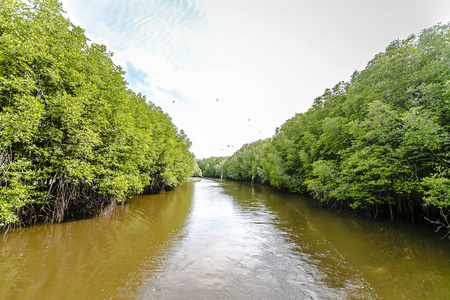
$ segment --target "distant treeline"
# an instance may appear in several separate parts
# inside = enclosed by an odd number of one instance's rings
[[[88,216],[96,213],[110,204],[135,194],[156,192],[176,187],[190,177],[196,165],[194,155],[189,151],[190,143],[182,130],[178,131],[169,117],[161,109],[127,88],[123,70],[113,62],[105,46],[92,43],[85,37],[84,30],[76,26],[63,16],[62,5],[55,0],[1,0],[0,8],[0,227],[24,225],[37,222],[60,222],[69,218]]]
[[[350,207],[363,211],[372,216],[382,215],[413,220],[425,217],[437,218],[439,213],[447,214],[450,201],[450,26],[439,24],[407,39],[393,41],[384,52],[375,56],[363,71],[353,73],[350,82],[340,82],[315,100],[313,106],[305,113],[297,114],[278,129],[272,138],[246,145],[230,157],[207,158],[197,162],[204,176],[221,177],[239,180],[256,180],[290,192],[308,193],[334,207]]]

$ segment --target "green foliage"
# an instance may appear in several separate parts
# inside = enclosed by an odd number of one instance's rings
[[[265,178],[265,175],[262,168],[262,161],[263,157],[264,149],[268,142],[266,141],[260,140],[250,144],[247,144],[242,147],[234,154],[229,158],[225,161],[224,167],[225,173],[227,178],[238,180],[250,180],[262,182]]]
[[[425,201],[440,208],[450,208],[450,175],[447,168],[446,172],[444,171],[439,171],[443,168],[439,168],[440,170],[428,177],[424,177],[423,184],[425,191]]]
[[[72,210],[94,210],[113,201],[120,201],[126,196],[144,192],[153,192],[166,188],[174,188],[187,179],[194,172],[195,158],[189,150],[190,142],[182,131],[178,131],[168,116],[142,96],[128,89],[122,69],[114,64],[105,46],[89,42],[82,29],[74,25],[62,15],[62,6],[55,0],[35,0],[24,2],[16,0],[4,0],[0,8],[0,226],[16,222],[19,215],[29,219],[53,222],[62,220],[68,215],[76,215]],[[38,206],[41,215],[29,214],[33,210],[31,205]]]
[[[194,177],[203,177],[203,175],[202,171],[199,166],[197,162],[197,160],[194,165],[194,167],[192,175]]]
[[[225,157],[209,157],[211,158],[206,158],[199,160],[197,160],[197,164],[201,171],[203,177],[204,176],[205,177],[222,178],[224,173],[223,170],[223,166],[225,162],[228,159]]]
[[[280,189],[284,189],[294,192],[309,192],[322,201],[362,210],[375,215],[379,213],[412,219],[449,209],[450,200],[450,47],[450,24],[440,24],[402,40],[393,41],[384,52],[375,56],[363,71],[353,73],[350,83],[340,82],[315,100],[313,105],[307,112],[295,115],[278,129],[275,136],[261,146],[256,142],[254,147],[261,150],[255,157],[250,150],[253,145],[247,145],[224,161],[225,177],[248,180],[253,174],[254,166],[260,167],[262,181]]]
[[[230,157],[213,157],[202,159],[197,161],[199,167],[204,177],[226,178],[235,180],[239,180],[263,182],[266,180],[266,174],[264,173],[262,164],[264,160],[265,147],[269,145],[269,140],[260,140],[253,143],[244,145],[234,154]]]

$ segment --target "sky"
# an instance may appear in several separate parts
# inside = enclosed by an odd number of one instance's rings
[[[61,0],[66,15],[73,23],[82,27],[92,42],[105,45],[112,52],[114,63],[123,67],[130,89],[142,94],[169,115],[177,128],[184,131],[192,142],[191,151],[199,158],[231,155],[245,144],[272,137],[276,129],[297,113],[305,112],[311,107],[315,99],[340,81],[348,81],[355,70],[361,71],[376,54],[382,52],[394,39],[403,39],[433,25],[450,22],[450,0],[195,0]]]

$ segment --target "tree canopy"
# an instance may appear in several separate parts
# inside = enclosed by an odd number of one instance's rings
[[[412,220],[429,216],[431,211],[442,210],[446,216],[450,202],[450,24],[439,24],[402,40],[395,40],[385,50],[374,57],[363,71],[353,73],[350,82],[340,82],[333,87],[325,90],[323,95],[315,99],[312,107],[304,113],[296,115],[281,126],[273,137],[263,142],[259,141],[243,147],[231,157],[220,159],[220,165],[209,165],[209,169],[221,168],[224,177],[235,179],[250,179],[250,174],[275,187],[293,192],[310,193],[319,200],[337,207],[350,207],[364,211],[370,215],[383,214],[392,218],[407,218]],[[199,166],[204,171],[204,162],[200,161]],[[207,176],[218,175],[207,172]]]
[[[111,60],[112,55],[105,47],[87,40],[83,29],[73,24],[64,16],[61,4],[55,0],[3,0],[0,4],[0,227],[9,224],[24,224],[38,221],[59,222],[71,217],[88,215],[115,201],[122,201],[126,196],[157,191],[178,186],[191,175],[196,165],[194,155],[189,151],[190,142],[184,132],[175,127],[169,116],[143,96],[130,90],[124,78],[124,71]]]

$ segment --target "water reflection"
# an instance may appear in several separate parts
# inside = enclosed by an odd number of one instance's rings
[[[157,275],[151,274],[140,290],[138,299],[227,299],[310,299],[377,298],[373,292],[360,275],[347,266],[336,266],[336,259],[342,262],[341,258],[334,254],[334,249],[328,243],[325,250],[325,259],[308,250],[309,244],[292,240],[290,231],[272,208],[268,208],[260,199],[264,194],[248,187],[228,182],[222,183],[215,181],[203,180],[195,185],[193,210],[187,222],[185,238],[177,246],[177,251],[163,263]],[[320,263],[328,259],[333,266],[329,273]],[[339,279],[335,279],[336,272],[340,272]]]
[[[184,184],[179,190],[158,195],[134,197],[129,204],[114,208],[109,214],[92,219],[50,226],[41,226],[8,232],[0,238],[0,299],[248,299],[446,299],[450,293],[450,245],[438,239],[430,226],[403,224],[360,219],[324,210],[309,198],[281,193],[260,185],[204,179]]]
[[[303,253],[308,253],[318,262],[318,268],[326,274],[325,282],[331,287],[341,287],[347,290],[346,285],[354,286],[356,281],[348,280],[356,274],[356,278],[362,278],[379,297],[386,299],[447,299],[450,294],[450,244],[446,241],[442,241],[429,224],[392,223],[388,221],[360,219],[356,217],[324,210],[308,197],[279,193],[270,188],[256,185],[228,182],[226,191],[235,198],[242,207],[250,207],[258,203],[277,215],[279,222],[278,227],[288,233],[289,240],[298,245]]]
[[[188,184],[176,191],[158,195],[134,197],[129,204],[116,207],[110,214],[91,219],[49,226],[40,226],[7,232],[0,240],[0,299],[104,299],[125,291],[130,294],[140,285],[139,278],[135,278],[133,285],[127,286],[123,284],[141,268],[144,261],[146,270],[157,267],[154,262],[163,253],[167,252],[170,241],[178,239],[181,233],[183,225],[190,210],[193,186]]]

